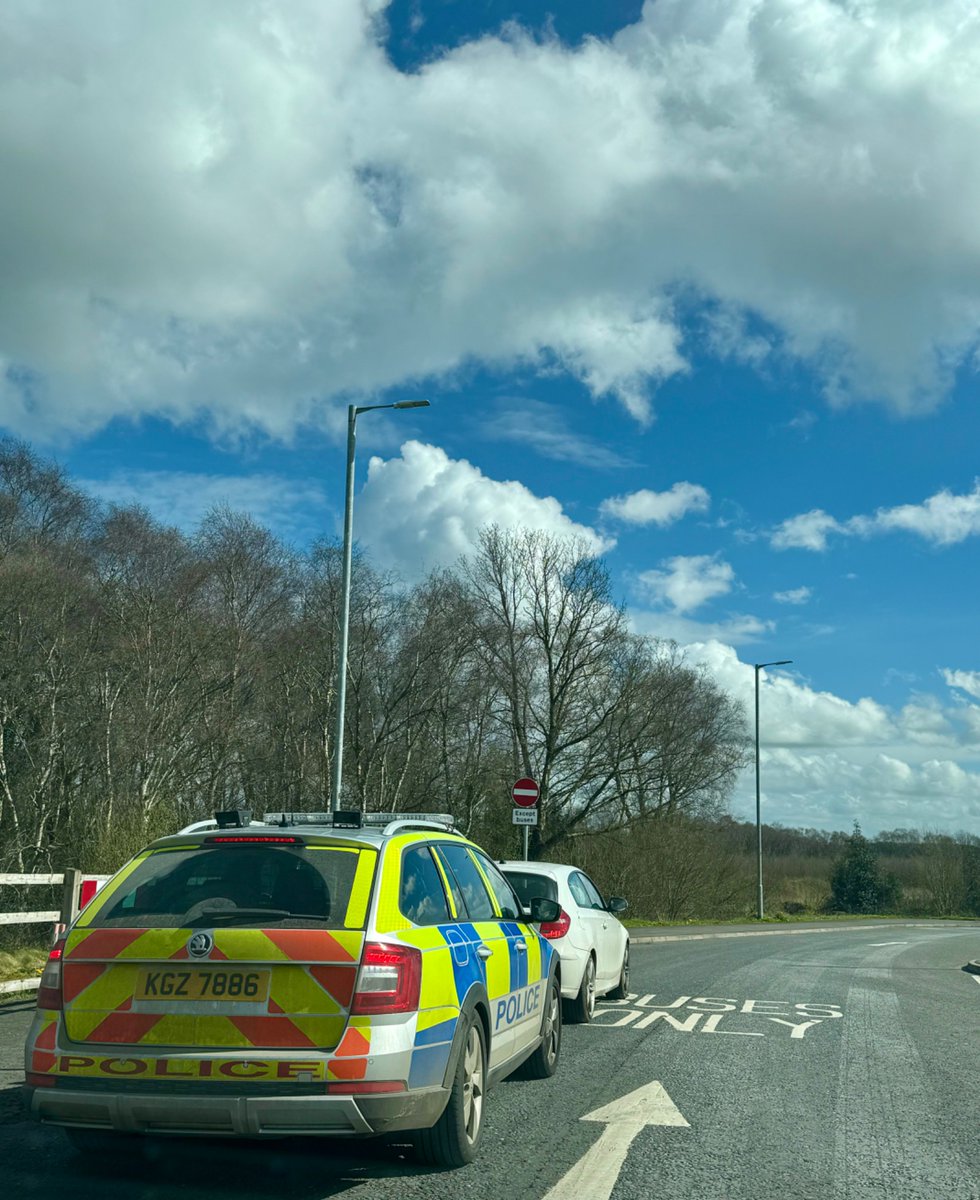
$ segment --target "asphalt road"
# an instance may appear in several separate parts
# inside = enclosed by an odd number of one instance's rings
[[[781,928],[778,936],[702,937],[633,947],[633,1000],[602,1005],[592,1026],[567,1027],[561,1067],[550,1082],[502,1083],[490,1096],[482,1156],[462,1171],[434,1174],[414,1166],[409,1148],[365,1142],[232,1144],[215,1142],[150,1142],[141,1160],[82,1165],[57,1132],[19,1120],[0,1103],[0,1186],[5,1196],[46,1200],[70,1194],[73,1200],[254,1200],[320,1200],[325,1197],[526,1200],[885,1200],[980,1200],[980,979],[962,968],[980,955],[980,926],[877,926],[870,930],[842,926],[825,933]],[[0,1010],[0,1079],[12,1080],[30,1013],[26,1005]]]

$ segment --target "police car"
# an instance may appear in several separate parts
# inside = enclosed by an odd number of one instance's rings
[[[542,897],[525,908],[487,854],[452,830],[452,818],[419,814],[267,814],[263,823],[234,811],[150,844],[107,883],[52,950],[40,983],[36,1013],[25,1050],[29,1111],[39,1121],[63,1126],[78,1149],[101,1151],[120,1134],[239,1136],[362,1135],[412,1131],[422,1161],[454,1167],[473,1160],[481,1140],[486,1092],[493,1082],[519,1069],[529,1079],[553,1075],[561,1048],[560,958],[536,926],[557,919],[559,904]]]

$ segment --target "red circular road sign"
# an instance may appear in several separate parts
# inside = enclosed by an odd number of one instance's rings
[[[537,804],[539,793],[539,785],[533,778],[521,778],[512,787],[512,798],[515,805],[524,808],[532,808]]]

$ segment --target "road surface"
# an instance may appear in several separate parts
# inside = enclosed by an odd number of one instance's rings
[[[415,1165],[408,1147],[361,1142],[232,1144],[212,1141],[150,1142],[142,1159],[82,1165],[58,1132],[19,1120],[0,1094],[0,1181],[5,1195],[45,1200],[71,1195],[72,1200],[256,1200],[318,1200],[328,1197],[452,1200],[787,1200],[980,1200],[980,978],[962,968],[980,956],[980,926],[918,923],[836,927],[825,932],[788,927],[768,936],[734,936],[725,928],[634,947],[631,1000],[600,1005],[594,1025],[567,1027],[560,1070],[549,1082],[504,1082],[491,1094],[481,1158],[461,1171],[434,1174]],[[0,1011],[0,1080],[14,1080],[30,1009],[18,1004]]]

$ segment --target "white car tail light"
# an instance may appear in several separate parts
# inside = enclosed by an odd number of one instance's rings
[[[562,938],[568,933],[571,923],[571,917],[563,908],[557,920],[552,922],[544,922],[539,927],[540,935],[550,940],[557,940]]]

